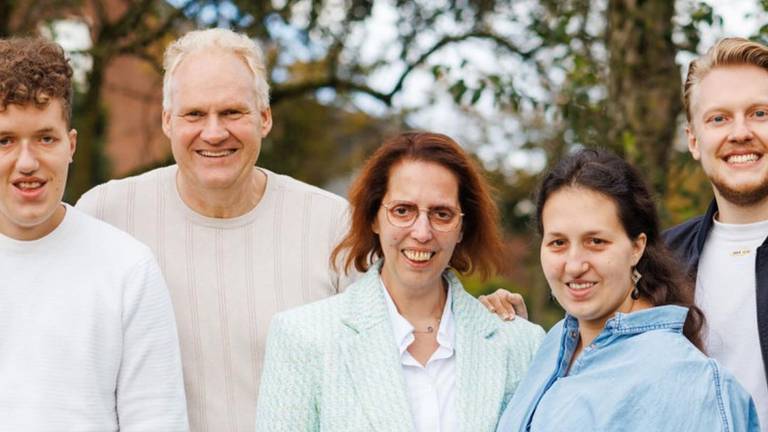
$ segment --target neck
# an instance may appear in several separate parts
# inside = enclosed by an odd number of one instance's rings
[[[578,319],[579,325],[579,334],[580,338],[577,353],[585,346],[588,346],[603,330],[607,321],[616,314],[596,320]],[[644,296],[634,301],[629,294],[625,300],[616,312],[620,312],[626,314],[654,307]]]
[[[400,314],[407,319],[412,322],[425,319],[438,318],[442,315],[443,309],[447,300],[447,290],[442,283],[433,288],[416,292],[412,290],[400,289],[396,286],[388,286],[385,281],[385,286]]]
[[[715,197],[718,207],[718,212],[716,217],[719,222],[731,224],[748,224],[768,220],[768,198],[761,201],[750,206],[740,206],[732,203],[721,197],[719,193],[715,189]]]
[[[0,233],[15,240],[22,241],[31,241],[38,240],[46,236],[55,230],[62,222],[66,213],[66,208],[61,202],[50,218],[43,223],[30,227],[19,227],[12,224],[8,227],[0,223]]]
[[[179,170],[176,177],[176,184],[179,194],[186,205],[196,212],[204,216],[214,218],[232,218],[240,216],[250,211],[258,205],[265,191],[267,179],[265,174],[254,167],[251,177],[226,189],[220,188],[203,188],[195,185]]]

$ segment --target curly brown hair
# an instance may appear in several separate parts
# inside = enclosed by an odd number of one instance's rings
[[[351,187],[349,197],[351,209],[351,227],[346,235],[332,253],[331,262],[336,269],[340,268],[337,259],[345,255],[342,269],[348,272],[353,265],[356,270],[363,272],[368,269],[372,261],[383,256],[382,248],[378,237],[371,228],[386,193],[392,167],[405,160],[437,163],[446,168],[457,177],[459,188],[459,202],[463,213],[463,239],[455,248],[449,265],[461,274],[475,273],[485,280],[503,267],[503,243],[498,224],[499,213],[491,193],[491,189],[478,166],[455,141],[446,135],[424,132],[402,133],[387,141],[372,155]]]
[[[72,68],[62,48],[57,44],[45,38],[18,38],[0,39],[0,111],[4,111],[9,104],[23,105],[33,104],[39,108],[46,106],[52,99],[60,99],[63,106],[64,119],[69,123],[71,117],[72,97]]]

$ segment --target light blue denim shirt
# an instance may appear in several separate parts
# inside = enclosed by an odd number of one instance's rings
[[[671,431],[722,432],[759,431],[757,414],[751,398],[729,373],[699,351],[681,333],[688,309],[678,306],[660,306],[628,314],[618,313],[607,322],[604,329],[573,363],[570,372],[568,367],[578,340],[578,321],[569,315],[550,330],[528,371],[502,416],[497,432],[530,431],[541,432],[566,431]]]

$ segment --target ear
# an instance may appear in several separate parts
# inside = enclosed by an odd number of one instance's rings
[[[634,266],[637,265],[643,254],[647,243],[647,237],[645,233],[640,233],[637,237],[633,242],[633,251],[632,255],[633,261],[632,265]]]
[[[458,238],[456,242],[457,244],[461,242],[463,240],[463,236],[464,232],[463,225],[462,228],[459,234]]]
[[[73,157],[76,150],[77,138],[77,132],[75,129],[71,129],[68,133],[69,143],[69,162],[72,163],[73,161]]]
[[[376,217],[372,223],[371,226],[372,233],[373,232],[378,235],[380,232],[378,220],[378,217]]]
[[[692,125],[689,123],[685,130],[687,138],[688,146],[689,151],[695,160],[700,160],[700,150],[698,145],[698,141],[692,129]]]
[[[163,110],[162,115],[162,129],[166,137],[169,139],[171,138],[170,132],[171,132],[170,122],[171,120],[171,113],[165,110]]]
[[[271,108],[268,107],[260,112],[261,120],[261,137],[264,138],[268,135],[272,128],[272,121]]]

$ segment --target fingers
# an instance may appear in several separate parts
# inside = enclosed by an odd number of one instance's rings
[[[508,300],[506,296],[510,293],[503,289],[499,289],[492,294],[478,297],[481,302],[490,312],[494,313],[504,320],[513,320],[516,314],[514,306],[512,302]]]
[[[517,315],[525,319],[528,319],[528,314],[527,307],[525,303],[524,299],[521,294],[516,293],[512,293],[505,291],[506,300],[510,303]]]

